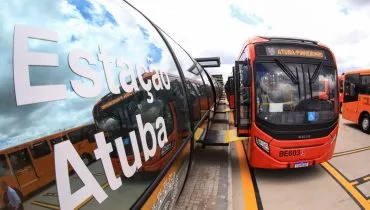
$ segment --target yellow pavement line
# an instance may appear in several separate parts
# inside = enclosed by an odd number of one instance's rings
[[[229,124],[230,122],[233,127],[234,125],[234,113],[233,112],[229,112]]]
[[[46,193],[42,196],[56,197],[58,197],[58,193],[53,193],[47,192],[49,193]]]
[[[226,109],[215,111],[218,112],[223,112],[221,113],[226,112],[233,112],[233,109],[228,108],[224,108]]]
[[[77,210],[84,206],[85,204],[92,200],[93,196],[91,196],[88,198],[76,207],[75,210]],[[108,182],[104,184],[100,187],[102,187],[104,189],[109,186]]]
[[[329,172],[332,177],[345,189],[356,202],[358,205],[364,209],[370,209],[370,204],[366,199],[366,198],[362,196],[362,195],[351,183],[347,181],[345,177],[344,177],[332,166],[327,162],[322,163],[320,164],[325,168],[327,172]]]
[[[195,132],[194,137],[195,141],[199,141],[201,136],[203,133],[204,129],[199,127],[199,129],[198,127],[196,131]]]
[[[96,173],[91,173],[96,176],[101,176],[105,175],[105,173],[99,172],[94,172]]]
[[[57,205],[52,204],[40,201],[32,201],[31,204],[32,204],[46,208],[52,209],[55,210],[60,210],[60,207]]]
[[[352,150],[341,152],[333,154],[333,157],[336,157],[346,155],[360,152],[368,150],[370,150],[370,146],[366,147],[365,147]]]
[[[252,210],[258,209],[257,201],[255,192],[251,175],[244,150],[241,142],[239,141],[240,142],[236,142],[236,147],[240,166],[240,170],[242,186],[245,204],[245,209]]]
[[[358,183],[358,181],[353,181],[349,183],[352,185],[357,185]]]
[[[225,143],[229,143],[235,141],[239,141],[248,139],[248,137],[238,137],[237,134],[237,130],[235,129],[231,129],[233,130],[225,130],[224,133],[224,141]]]

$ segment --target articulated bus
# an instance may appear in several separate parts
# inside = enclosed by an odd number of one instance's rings
[[[142,121],[149,122],[155,125],[156,121],[155,116],[161,115],[164,119],[168,141],[161,149],[157,148],[153,157],[145,163],[144,158],[143,147],[139,141],[138,146],[143,165],[138,171],[141,172],[151,172],[160,171],[181,145],[176,139],[183,138],[189,135],[186,125],[176,116],[181,116],[180,110],[188,109],[182,104],[176,103],[176,98],[181,94],[181,80],[174,75],[168,74],[172,86],[169,90],[165,89],[152,93],[157,100],[152,103],[148,103],[145,97],[146,93],[144,89],[136,92],[126,93],[117,95],[109,94],[104,97],[94,106],[93,113],[94,119],[97,127],[105,133],[107,142],[112,142],[114,152],[111,153],[111,159],[116,175],[122,175],[121,165],[114,140],[121,136],[122,138],[128,160],[130,165],[134,162],[135,158],[129,136],[129,132],[134,131],[136,136],[140,136],[140,130],[135,115],[141,114]],[[208,107],[207,103],[210,102],[209,98],[205,89],[200,81],[189,79],[187,82],[187,88],[189,92],[191,104],[190,114],[194,119],[198,119],[206,114]],[[150,74],[144,73],[143,77],[144,81],[148,81],[156,73],[152,72]],[[152,147],[152,136],[148,135],[146,139],[149,147]],[[151,80],[158,84],[158,80]],[[218,87],[215,80],[214,86]],[[219,100],[218,93],[216,99]]]
[[[96,145],[94,135],[97,131],[94,124],[88,124],[88,125],[66,130],[44,137],[39,138],[28,142],[4,149],[0,151],[0,162],[2,173],[0,179],[2,181],[6,181],[9,185],[13,187],[20,196],[22,198],[37,190],[55,180],[54,158],[53,151],[55,145],[69,139],[85,164],[89,164],[93,162],[94,158],[94,153],[92,152],[96,149]],[[4,191],[0,189],[0,195],[4,195]],[[69,168],[70,171],[73,168]]]
[[[344,92],[342,114],[343,118],[353,122],[359,124],[363,132],[370,133],[370,73],[370,69],[365,69],[363,70],[359,70],[349,71],[344,74]]]
[[[329,160],[332,156],[338,131],[338,123],[339,119],[337,69],[334,56],[330,49],[315,41],[301,39],[278,37],[252,37],[243,47],[236,63],[234,79],[236,87],[236,116],[238,136],[247,136],[249,140],[243,141],[250,165],[257,168],[295,168],[311,166]]]
[[[157,99],[152,103],[147,103],[145,90],[141,90],[134,92],[119,94],[109,94],[102,98],[94,107],[93,114],[96,125],[105,133],[107,142],[112,142],[114,150],[111,154],[112,163],[117,175],[122,175],[121,165],[114,140],[121,136],[125,149],[127,158],[131,166],[135,159],[132,145],[130,141],[129,132],[134,131],[136,136],[140,136],[140,131],[136,117],[137,113],[141,115],[141,120],[155,125],[157,116],[162,116],[166,125],[166,130],[168,141],[161,149],[157,148],[153,157],[149,161],[144,161],[143,147],[139,140],[138,146],[143,164],[139,171],[143,172],[150,171],[158,171],[162,169],[168,161],[179,148],[181,142],[176,140],[187,136],[189,133],[181,133],[188,130],[179,127],[181,122],[177,118],[180,114],[175,113],[186,108],[183,104],[176,104],[176,99],[181,92],[181,82],[173,75],[168,74],[172,86],[169,90],[165,89],[157,91],[152,95]],[[151,135],[147,135],[148,147],[152,147],[153,140]],[[143,76],[144,81],[151,80],[154,72]],[[199,109],[199,104],[192,104],[198,107],[192,107],[200,115]],[[158,79],[153,81],[158,84]],[[184,127],[186,125],[181,123]]]
[[[194,144],[205,139],[222,92],[220,84],[211,77],[205,68],[220,67],[220,58],[193,58],[167,34],[143,14],[126,1],[76,0],[34,1],[14,0],[0,2],[0,8],[6,8],[0,15],[7,18],[6,24],[0,24],[0,65],[4,71],[0,75],[0,186],[0,208],[16,208],[23,204],[24,209],[157,209],[173,209],[191,168]],[[12,187],[22,202],[14,204],[7,199]]]
[[[340,113],[342,113],[342,107],[344,95],[343,93],[344,91],[344,74],[338,76],[339,88],[339,101]]]

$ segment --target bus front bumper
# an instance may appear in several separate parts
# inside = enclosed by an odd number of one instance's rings
[[[335,147],[336,139],[328,138],[328,141],[324,144],[319,145],[313,144],[315,146],[295,147],[291,147],[287,148],[270,145],[270,149],[269,154],[255,144],[254,142],[249,142],[254,144],[250,149],[249,162],[251,167],[258,168],[282,169],[285,168],[296,168],[307,167],[322,163],[332,158],[333,153]]]

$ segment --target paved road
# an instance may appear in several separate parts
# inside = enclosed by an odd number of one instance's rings
[[[356,125],[341,118],[339,133],[335,150],[335,157],[327,163],[310,168],[283,170],[267,170],[255,169],[254,171],[262,203],[264,209],[341,209],[345,210],[366,208],[370,208],[370,135],[361,132]]]
[[[133,202],[137,200],[145,189],[146,189],[153,179],[158,174],[154,173],[146,173],[138,174],[133,178],[122,180],[123,184],[120,188],[114,191],[109,187],[101,161],[96,161],[88,167],[94,177],[105,191],[109,197],[102,203],[100,205],[95,199],[91,197],[85,200],[77,209],[128,209],[132,206]],[[54,184],[51,185],[27,200],[24,204],[24,208],[28,210],[51,209],[60,209],[57,191],[57,186]],[[74,192],[79,189],[84,185],[76,173],[70,176],[71,191]]]
[[[183,209],[256,209],[257,207],[269,210],[304,209],[337,209],[341,210],[362,209],[370,209],[370,135],[361,132],[357,126],[341,118],[334,158],[323,164],[308,168],[276,170],[250,169],[243,159],[247,158],[243,152],[238,151],[238,147],[242,148],[241,142],[232,142],[228,148],[207,147],[205,150],[200,148],[196,151],[196,159],[188,181],[177,207]],[[219,186],[224,183],[224,190],[212,193],[212,186]],[[220,171],[223,172],[223,177],[216,177]],[[217,130],[221,131],[223,129],[217,125]],[[227,174],[227,164],[231,169]],[[222,119],[217,119],[221,124]],[[229,190],[225,190],[226,185]]]

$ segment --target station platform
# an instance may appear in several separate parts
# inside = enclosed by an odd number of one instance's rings
[[[370,136],[364,133],[354,124],[340,118],[340,127],[334,155],[330,161],[311,167],[306,168],[277,170],[255,169],[249,167],[244,149],[240,138],[236,137],[236,130],[234,126],[232,113],[228,106],[227,101],[223,100],[215,113],[215,118],[208,136],[203,144],[196,145],[192,168],[189,178],[177,203],[176,209],[285,209],[338,209],[342,210],[361,209],[370,209]]]

